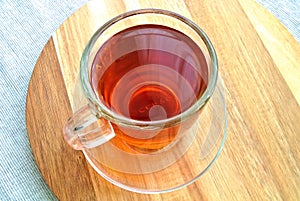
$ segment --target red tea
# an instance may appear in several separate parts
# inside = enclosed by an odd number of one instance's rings
[[[187,36],[179,31],[171,28],[159,25],[139,25],[122,31],[116,34],[107,41],[98,51],[92,64],[91,77],[91,84],[100,101],[104,103],[111,110],[118,114],[131,119],[143,121],[155,121],[173,117],[182,113],[192,106],[201,96],[207,87],[208,77],[208,67],[203,53],[199,47]],[[179,126],[168,127],[154,133],[143,131],[139,131],[126,128],[122,128],[113,124],[116,134],[114,141],[120,148],[129,147],[134,150],[155,150],[160,149],[169,144],[175,137]]]

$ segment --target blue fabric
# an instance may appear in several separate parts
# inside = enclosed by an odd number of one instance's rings
[[[268,10],[281,21],[282,24],[286,26],[286,27],[299,43],[300,43],[300,0],[255,0],[261,5]]]
[[[85,0],[10,0],[0,1],[0,95],[1,99],[0,104],[0,200],[55,200],[55,198],[43,180],[35,163],[30,147],[26,129],[25,112],[27,90],[31,74],[42,49],[50,37],[63,21],[87,1]]]
[[[45,183],[35,163],[30,147],[27,135],[25,117],[26,95],[29,82],[33,69],[41,51],[53,32],[58,28],[61,23],[75,11],[88,1],[86,0],[0,0],[0,108],[0,201],[13,200],[57,200]],[[267,1],[261,0],[257,1],[268,9],[281,20],[283,24],[287,27],[297,40],[300,41],[300,0],[284,0],[280,1],[274,0]]]

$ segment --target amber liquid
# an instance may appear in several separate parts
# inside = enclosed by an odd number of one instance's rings
[[[189,37],[178,31],[164,26],[156,25],[140,25],[122,31],[110,38],[98,51],[92,66],[91,75],[91,84],[100,101],[117,114],[132,119],[142,121],[155,121],[173,117],[182,113],[192,106],[201,96],[207,87],[208,75],[208,67],[204,56],[201,50]],[[158,150],[166,146],[173,141],[177,134],[180,124],[175,126],[167,127],[157,131],[134,130],[112,124],[117,136],[111,141],[117,146],[125,151],[141,153],[146,153]]]

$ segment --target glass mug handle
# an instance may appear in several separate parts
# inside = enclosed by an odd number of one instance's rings
[[[95,115],[89,105],[86,105],[73,114],[66,122],[64,128],[64,138],[67,143],[77,150],[81,150],[85,148],[93,148],[98,146],[112,139],[115,135],[113,128],[110,122],[102,117]]]

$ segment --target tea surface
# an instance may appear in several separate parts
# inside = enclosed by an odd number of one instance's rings
[[[112,37],[99,49],[94,60],[91,73],[92,81],[92,86],[100,101],[117,114],[133,119],[143,121],[151,121],[169,118],[178,115],[191,107],[203,93],[207,87],[208,73],[208,69],[205,58],[200,48],[188,37],[184,34],[174,29],[159,25],[141,25],[132,27],[118,33]]]

